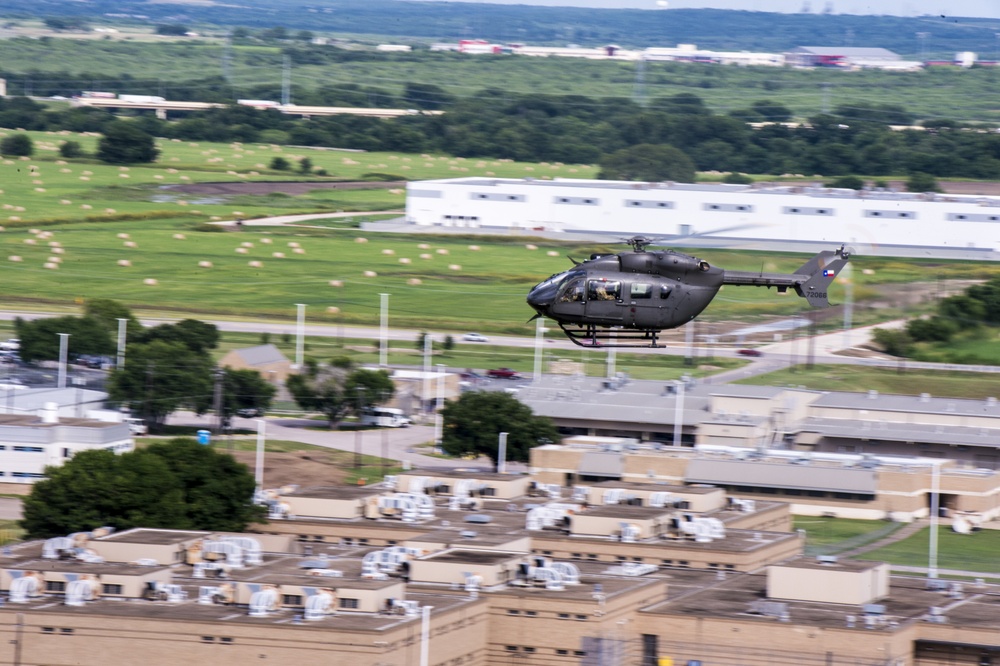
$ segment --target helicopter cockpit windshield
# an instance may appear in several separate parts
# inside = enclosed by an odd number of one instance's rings
[[[578,278],[583,278],[587,272],[580,270],[571,270],[566,272],[554,275],[534,287],[529,294],[527,299],[529,304],[550,304],[554,302],[556,297],[563,285]]]

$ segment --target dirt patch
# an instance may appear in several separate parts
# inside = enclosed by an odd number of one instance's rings
[[[317,189],[347,190],[388,189],[405,187],[405,181],[371,182],[367,181],[309,182],[239,182],[197,183],[164,187],[164,191],[213,196],[229,195],[233,196],[246,195],[265,195],[273,193],[281,193],[291,195],[301,195]]]
[[[337,485],[345,483],[346,471],[333,464],[331,453],[321,450],[312,450],[284,453],[266,452],[264,459],[264,472],[263,476],[266,488],[291,484],[297,484],[301,486],[330,485]],[[236,451],[231,454],[240,462],[248,466],[252,472],[255,464],[255,453],[247,451]]]

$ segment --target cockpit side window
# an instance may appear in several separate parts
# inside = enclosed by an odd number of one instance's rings
[[[649,299],[652,297],[653,289],[653,285],[648,283],[631,283],[630,294],[632,299]]]
[[[576,280],[567,285],[559,299],[562,302],[582,302],[584,299],[584,280],[580,279],[581,280]]]
[[[619,300],[620,292],[621,283],[617,281],[597,280],[591,280],[588,284],[588,300]]]

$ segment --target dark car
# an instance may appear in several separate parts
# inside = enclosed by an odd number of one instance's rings
[[[236,415],[240,417],[247,418],[263,417],[265,413],[264,410],[259,408],[241,408],[236,411]]]
[[[496,379],[519,379],[520,375],[518,372],[512,369],[503,367],[504,368],[491,369],[487,371],[487,376]]]
[[[759,357],[763,356],[763,352],[759,350],[755,349],[741,349],[737,351],[737,354],[744,356],[755,357]]]

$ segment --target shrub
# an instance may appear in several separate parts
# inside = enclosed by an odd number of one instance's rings
[[[0,154],[11,156],[31,156],[34,151],[33,142],[29,136],[25,134],[16,134],[0,140]]]
[[[744,174],[736,172],[728,173],[723,177],[722,182],[726,184],[749,184],[753,183],[753,179],[750,177]]]
[[[273,170],[282,171],[286,171],[290,170],[291,166],[288,160],[283,157],[277,156],[272,159],[269,166]]]
[[[77,158],[83,156],[84,152],[80,143],[76,141],[64,141],[59,147],[59,153],[62,158]]]

